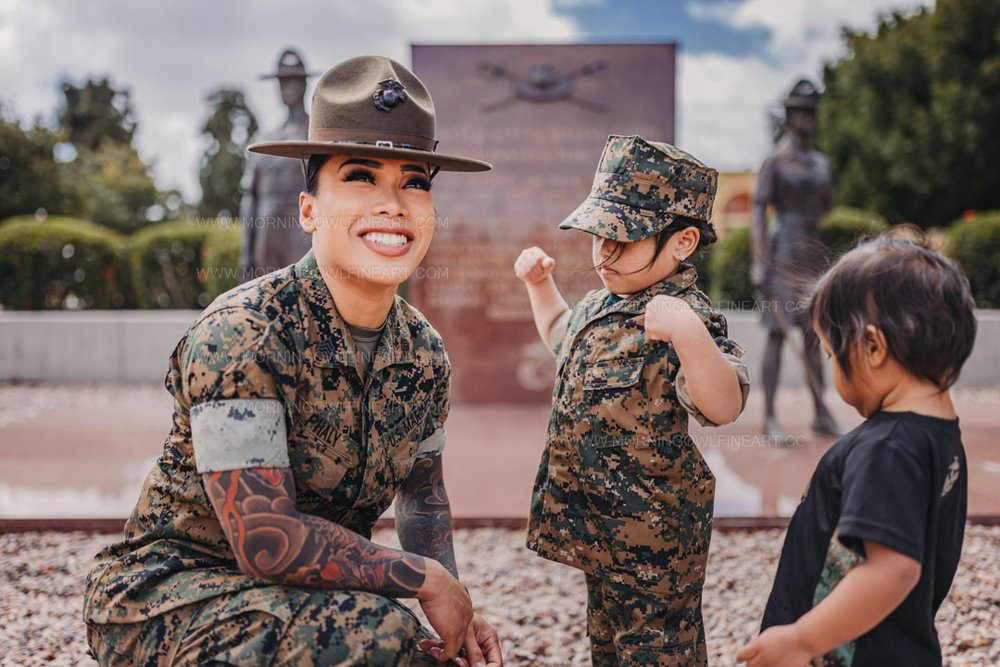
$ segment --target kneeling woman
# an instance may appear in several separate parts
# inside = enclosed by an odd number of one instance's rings
[[[173,426],[119,542],[101,551],[87,582],[84,613],[91,650],[101,664],[421,664],[463,655],[468,663],[502,664],[496,632],[473,612],[469,595],[458,580],[441,462],[449,389],[449,363],[440,337],[420,313],[394,294],[424,258],[435,228],[430,180],[438,170],[484,171],[488,163],[435,153],[433,103],[420,81],[403,66],[385,58],[363,57],[343,62],[323,75],[314,94],[308,141],[258,143],[249,150],[305,161],[307,188],[300,196],[300,222],[313,237],[312,250],[297,263],[222,294],[203,312],[174,350],[165,383],[174,398]],[[394,499],[401,551],[371,543],[372,527]],[[416,597],[441,640],[434,639],[396,598]]]

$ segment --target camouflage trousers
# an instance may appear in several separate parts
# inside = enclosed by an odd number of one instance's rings
[[[707,666],[707,653],[701,610],[701,588],[696,588],[685,594],[675,596],[655,595],[610,582],[592,575],[587,575],[588,602],[587,611],[587,630],[591,641],[593,667],[619,666]]]
[[[407,608],[395,600],[367,592],[310,590],[275,585],[256,589],[226,594],[169,611],[143,622],[124,624],[88,625],[87,636],[93,657],[103,666],[140,665],[147,667],[174,665],[244,665],[258,667],[273,665],[315,666],[322,665],[401,665],[428,666],[439,664],[416,646],[418,641],[433,637]]]

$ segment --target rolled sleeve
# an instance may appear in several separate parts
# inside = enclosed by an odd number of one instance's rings
[[[674,387],[678,400],[682,407],[699,423],[704,426],[719,426],[703,414],[693,401],[683,367],[680,367],[675,378]],[[736,373],[740,385],[741,395],[741,403],[740,414],[745,409],[750,391],[749,371],[742,359],[733,352],[726,352],[720,344],[723,355]],[[742,356],[742,349],[734,345],[737,352]]]
[[[568,331],[568,325],[570,318],[571,311],[568,309],[555,318],[550,326],[549,333],[549,346],[555,353],[558,349],[558,346],[562,343]]]
[[[441,353],[443,361],[436,372],[437,381],[431,398],[431,402],[418,453],[422,454],[434,452],[442,453],[445,442],[445,435],[444,426],[450,411],[450,381],[451,369],[450,362],[442,349]]]
[[[188,333],[183,360],[185,397],[189,404],[191,437],[196,469],[201,473],[252,467],[288,467],[286,410],[282,386],[295,376],[296,359],[276,334],[275,325],[259,312],[243,308],[224,308],[205,316]]]
[[[712,308],[706,297],[699,292],[687,299],[693,310],[700,317],[720,351],[734,370],[739,382],[741,394],[741,403],[740,414],[745,409],[750,391],[749,369],[743,360],[744,352],[743,348],[728,337],[728,324],[723,314]],[[679,403],[697,422],[704,426],[719,426],[704,415],[693,401],[682,365],[677,371],[672,381]]]

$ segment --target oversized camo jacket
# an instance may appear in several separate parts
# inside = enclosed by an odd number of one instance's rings
[[[408,476],[420,443],[438,433],[447,417],[450,368],[441,339],[420,313],[397,296],[392,306],[368,377],[362,382],[352,340],[310,251],[300,262],[220,295],[202,314],[177,345],[171,357],[165,383],[174,398],[173,424],[160,455],[147,478],[120,541],[100,551],[86,585],[84,617],[88,623],[121,623],[141,621],[177,607],[224,593],[253,590],[271,583],[242,575],[196,469],[190,423],[191,409],[201,403],[231,399],[261,399],[261,406],[279,401],[285,413],[288,458],[296,486],[296,509],[338,523],[369,538],[376,519],[389,507],[401,482]]]
[[[685,263],[677,273],[645,290],[606,306],[607,289],[592,291],[572,308],[565,336],[555,346],[557,369],[546,445],[536,479],[529,520],[528,546],[543,556],[617,583],[653,593],[674,594],[703,584],[711,530],[716,479],[688,434],[688,415],[674,390],[680,363],[672,344],[646,340],[645,309],[652,297],[662,294],[682,298],[698,314],[722,351],[741,358],[743,350],[728,337],[725,316],[712,309],[707,296],[695,287],[696,269]]]

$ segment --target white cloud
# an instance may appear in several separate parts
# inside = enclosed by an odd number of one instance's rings
[[[688,150],[708,163],[725,170],[757,169],[770,147],[770,131],[766,116],[768,108],[775,107],[799,77],[806,77],[821,84],[823,63],[834,59],[843,53],[842,27],[870,30],[875,26],[879,15],[895,9],[909,10],[934,2],[919,0],[746,0],[742,2],[705,3],[691,1],[685,6],[692,17],[716,21],[735,29],[765,28],[771,36],[762,53],[736,56],[714,53],[682,54],[680,60],[680,99],[678,141]]]
[[[179,187],[190,201],[198,198],[197,165],[204,146],[198,131],[207,112],[204,97],[214,87],[225,84],[242,87],[263,128],[280,124],[284,114],[274,82],[257,80],[257,75],[271,70],[280,51],[291,44],[301,51],[310,70],[322,70],[352,55],[378,53],[409,63],[409,43],[537,42],[616,38],[606,34],[583,35],[569,13],[556,13],[568,7],[597,4],[600,0],[485,0],[460,4],[454,0],[300,0],[279,3],[270,0],[218,3],[179,0],[169,3],[137,3],[127,0],[82,3],[75,0],[0,0],[0,102],[11,104],[23,118],[51,113],[61,100],[57,82],[65,76],[77,82],[87,75],[110,74],[117,85],[130,87],[139,122],[137,144],[144,159],[153,163],[159,187]],[[771,38],[760,52],[736,56],[708,52],[688,53],[680,34],[678,143],[706,161],[723,169],[757,168],[769,148],[769,134],[765,113],[801,75],[820,80],[822,63],[842,53],[840,26],[871,29],[880,11],[918,6],[921,0],[745,0],[741,2],[688,2],[685,7],[694,16],[739,29],[766,29]]]
[[[142,157],[153,164],[160,188],[180,188],[188,200],[198,199],[197,167],[204,145],[198,131],[208,111],[203,97],[217,85],[233,85],[242,87],[263,128],[281,124],[285,113],[273,81],[257,81],[257,75],[272,70],[281,50],[290,45],[300,50],[309,69],[321,71],[353,55],[380,54],[409,63],[409,43],[520,41],[524,39],[566,41],[579,37],[574,21],[556,14],[551,3],[531,0],[486,0],[460,5],[452,0],[373,0],[363,3],[352,0],[280,2],[253,0],[237,3],[202,3],[195,0],[180,0],[169,3],[138,3],[126,0],[83,3],[72,0],[0,0],[0,102],[12,106],[23,119],[42,114],[49,118],[61,99],[57,83],[64,77],[77,82],[89,75],[111,74],[116,85],[129,87],[140,124],[135,141]]]

